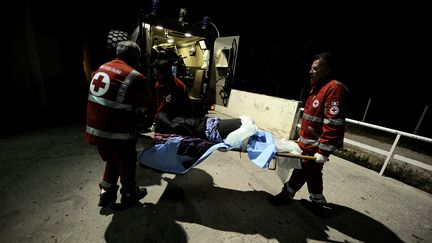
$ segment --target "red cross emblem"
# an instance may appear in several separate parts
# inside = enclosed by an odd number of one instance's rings
[[[100,96],[106,93],[109,87],[110,81],[109,77],[106,73],[100,72],[99,72],[95,74],[90,85],[90,90],[92,94],[96,96]]]
[[[329,110],[330,114],[334,115],[338,114],[339,110],[339,107],[337,106],[332,106]]]

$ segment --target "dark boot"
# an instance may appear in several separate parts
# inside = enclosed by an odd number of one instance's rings
[[[274,196],[271,196],[268,200],[272,205],[279,206],[289,204],[292,200],[294,196],[294,193],[290,193],[287,189],[287,184],[284,184],[284,185],[280,193]]]
[[[100,185],[99,184],[100,189],[105,191],[103,193],[101,192],[98,206],[103,207],[105,207],[116,202],[117,198],[117,191],[119,187],[120,186],[114,185],[110,186],[112,187],[106,188],[105,188]]]
[[[310,201],[305,199],[301,199],[300,202],[300,204],[311,212],[315,215],[319,217],[329,217],[332,209],[331,208],[327,203],[321,202]]]
[[[125,208],[137,205],[139,204],[139,200],[143,198],[147,195],[147,190],[148,189],[144,188],[135,187],[134,189],[130,190],[124,190],[123,187],[120,191],[122,195],[121,202],[121,208]]]

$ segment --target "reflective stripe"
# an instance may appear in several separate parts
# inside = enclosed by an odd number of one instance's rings
[[[313,145],[317,146],[319,142],[318,140],[306,139],[304,137],[300,136],[299,139],[299,140],[305,144],[312,145]]]
[[[327,144],[319,143],[319,141],[317,140],[306,139],[301,136],[300,135],[299,140],[302,142],[307,145],[318,146],[319,148],[320,149],[332,152],[336,149],[336,146],[331,145]]]
[[[127,91],[127,90],[132,82],[137,76],[139,74],[136,70],[132,70],[122,83],[120,88],[119,89],[116,99],[117,102],[122,103],[124,102],[125,95]]]
[[[332,152],[333,151],[337,148],[336,147],[332,145],[321,143],[319,145],[319,149],[320,149]]]
[[[315,122],[323,122],[323,119],[319,117],[313,116],[307,114],[303,114],[303,118],[310,121]]]
[[[112,185],[112,184],[106,181],[102,180],[99,184],[101,186],[106,189],[110,188]]]
[[[135,134],[125,133],[118,133],[102,131],[88,126],[86,128],[86,132],[93,135],[104,138],[111,139],[120,139],[125,140],[137,138]]]
[[[327,202],[324,196],[322,195],[324,194],[318,194],[310,193],[310,197],[309,197],[311,201],[321,203],[327,203]]]
[[[90,101],[99,104],[103,106],[109,107],[114,109],[118,109],[130,111],[133,111],[133,106],[131,105],[124,104],[113,101],[100,97],[89,94],[88,99]]]
[[[328,119],[324,119],[324,124],[339,125],[344,125],[345,121],[344,119],[335,119],[332,118]]]

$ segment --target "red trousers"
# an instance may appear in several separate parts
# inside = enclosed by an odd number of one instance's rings
[[[313,161],[307,161],[302,163],[302,169],[294,169],[292,174],[288,182],[288,186],[296,192],[306,183],[308,188],[309,193],[318,194],[323,194],[323,182],[322,175],[323,163],[317,163]]]
[[[106,145],[97,145],[97,148],[100,155],[105,162],[105,168],[103,176],[103,181],[110,183],[112,185],[116,185],[119,178],[123,190],[131,190],[136,187],[136,183],[135,179],[136,169],[137,154],[135,144],[136,146],[136,140],[130,141],[120,141],[112,144]]]

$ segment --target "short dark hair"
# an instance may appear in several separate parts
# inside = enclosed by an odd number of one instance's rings
[[[315,55],[315,60],[321,60],[325,62],[325,65],[331,69],[334,67],[334,60],[333,55],[329,52],[323,52]]]
[[[155,64],[155,67],[158,69],[164,69],[171,68],[172,65],[171,64],[168,60],[162,59],[158,60]]]
[[[315,59],[313,60],[321,60],[324,64],[328,72],[329,79],[330,78],[338,78],[335,76],[338,76],[338,68],[336,64],[336,60],[334,55],[332,53],[325,51],[327,52],[322,52],[315,55]]]

